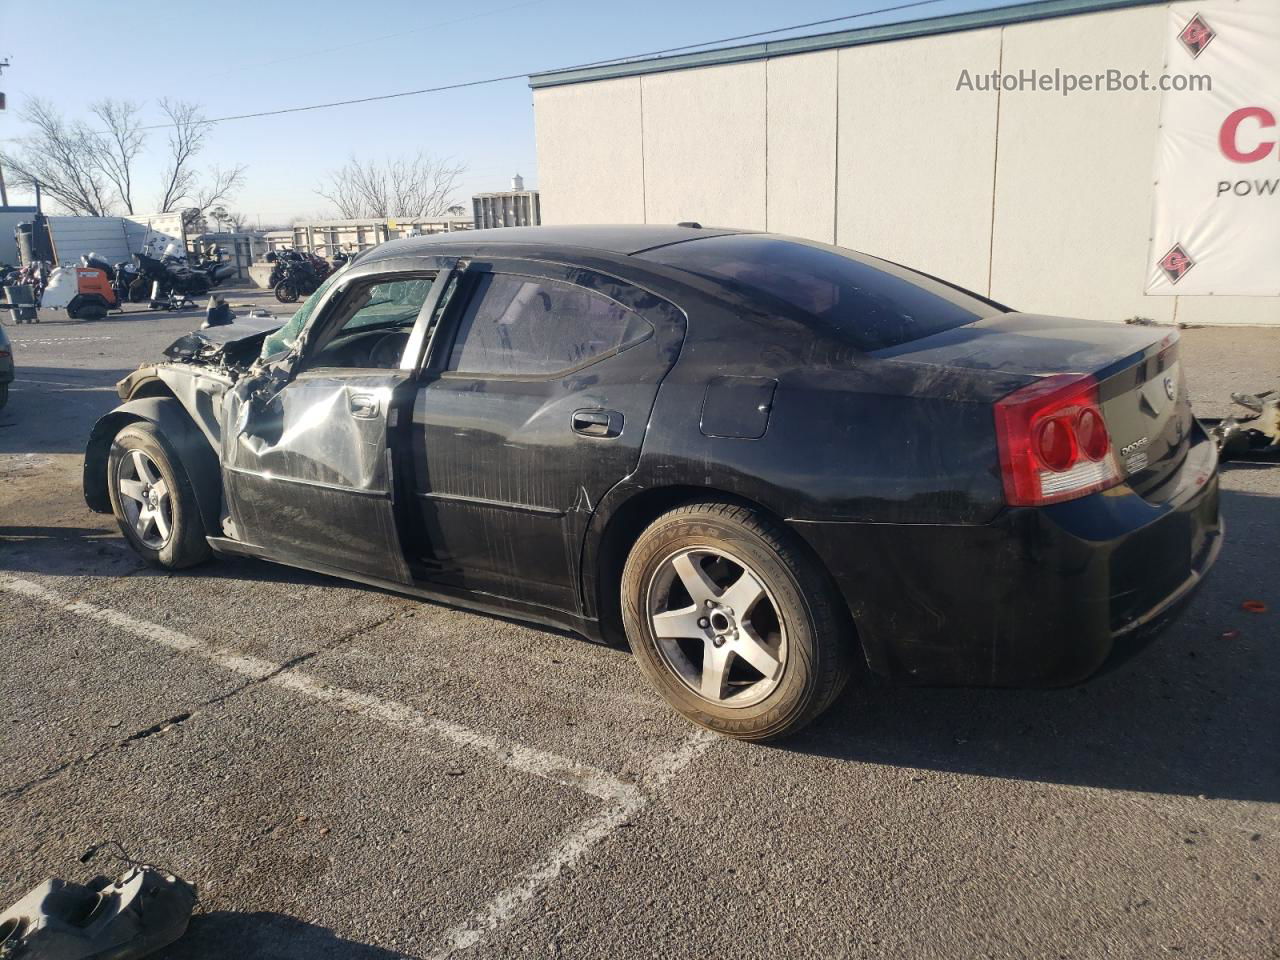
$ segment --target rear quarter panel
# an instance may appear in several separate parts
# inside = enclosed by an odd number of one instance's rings
[[[722,490],[756,501],[785,519],[857,521],[883,523],[982,523],[992,518],[1004,505],[990,402],[1025,380],[872,358],[772,318],[723,318],[706,326],[725,333],[705,338],[697,336],[698,317],[690,317],[690,341],[660,390],[635,479],[645,485],[685,484]],[[755,439],[707,436],[700,424],[710,385],[729,377],[776,380],[764,433]],[[754,395],[744,390],[744,402]]]

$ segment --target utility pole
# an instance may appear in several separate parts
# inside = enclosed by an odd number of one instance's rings
[[[0,165],[0,206],[8,206],[7,192],[4,179],[3,165]],[[0,90],[0,111],[6,110],[5,94]],[[9,66],[9,60],[6,58],[0,60],[0,76],[5,68]]]

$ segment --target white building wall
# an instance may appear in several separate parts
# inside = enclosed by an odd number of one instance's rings
[[[979,292],[987,294],[996,136],[996,95],[954,89],[962,69],[991,72],[999,65],[1000,30],[994,29],[839,50],[840,102],[840,161],[837,244],[913,266]]]
[[[646,223],[695,221],[710,225],[730,225],[764,230],[766,205],[765,60],[641,77],[644,184]]]
[[[1174,297],[1146,297],[1142,290],[1147,269],[1160,95],[1154,92],[1061,95],[1017,92],[1001,94],[993,253],[993,296],[1027,311],[1118,320],[1140,314],[1166,323],[1173,319]],[[1010,26],[1003,29],[1003,71],[1060,66],[1065,71],[1095,74],[1114,67],[1158,76],[1163,70],[1166,6],[1151,6],[1102,14]]]
[[[846,245],[933,273],[1023,310],[1119,321],[1136,314],[1164,322],[1280,324],[1280,298],[1144,295],[1160,99],[1158,93],[969,92],[956,90],[958,75],[1024,68],[1162,73],[1167,5],[1156,5],[766,59],[536,89],[534,99],[544,222],[698,222],[781,232]]]
[[[644,184],[640,77],[550,88],[540,92],[536,98],[538,121],[536,131],[543,223],[645,223]]]
[[[833,50],[765,60],[767,91],[766,229],[829,243],[835,238],[837,151],[838,51]]]

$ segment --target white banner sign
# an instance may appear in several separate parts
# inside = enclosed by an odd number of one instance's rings
[[[1167,90],[1162,97],[1150,259],[1146,293],[1160,295],[1280,295],[1280,3],[1275,0],[1212,0],[1198,5],[1180,4],[1170,7],[1166,53],[1167,74],[1199,74],[1211,77],[1211,89]]]

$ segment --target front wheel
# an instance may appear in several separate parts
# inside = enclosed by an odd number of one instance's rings
[[[662,696],[685,717],[720,734],[748,740],[776,739],[799,730],[829,706],[846,683],[853,662],[847,617],[841,616],[828,576],[788,531],[750,509],[722,502],[688,504],[660,516],[642,533],[630,553],[622,577],[623,624],[640,667]]]
[[[297,301],[299,297],[299,293],[297,287],[293,284],[286,281],[283,281],[276,285],[274,292],[278,301],[284,303],[292,303]]]
[[[179,569],[197,564],[208,558],[210,553],[194,493],[188,480],[154,426],[140,422],[125,427],[114,437],[108,460],[108,487],[111,504],[121,530],[133,548],[151,565],[168,569]]]

